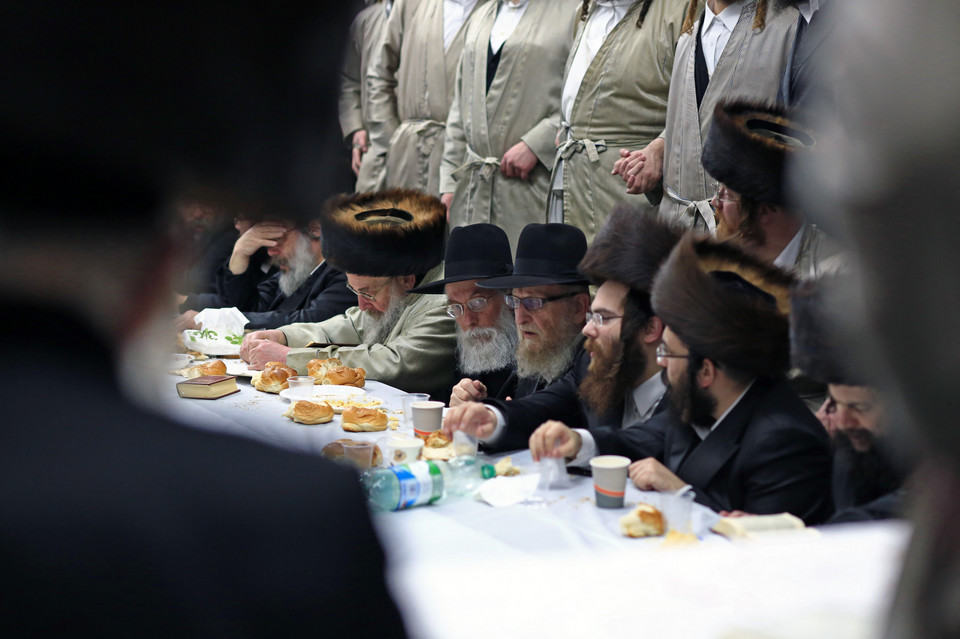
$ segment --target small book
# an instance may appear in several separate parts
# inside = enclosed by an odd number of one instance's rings
[[[239,392],[235,377],[227,375],[207,375],[179,382],[176,385],[180,397],[208,399],[215,399]]]
[[[723,517],[712,527],[713,531],[729,538],[738,538],[757,539],[785,532],[802,530],[806,528],[803,521],[790,513],[782,513],[771,515],[751,515],[740,517]]]

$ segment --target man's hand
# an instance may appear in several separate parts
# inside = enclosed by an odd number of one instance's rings
[[[833,399],[829,395],[815,414],[826,430],[829,436],[833,437],[837,427],[836,422],[836,405]]]
[[[461,430],[478,439],[484,439],[493,434],[497,423],[496,416],[491,409],[482,403],[474,402],[466,402],[448,410],[444,418],[442,429],[445,435],[452,438],[453,431]]]
[[[243,358],[249,364],[248,368],[252,370],[263,370],[267,363],[275,361],[285,363],[287,354],[291,349],[286,346],[270,340],[256,340],[250,344],[247,356]]]
[[[450,408],[455,407],[467,402],[475,402],[483,399],[487,397],[487,389],[481,381],[464,378],[457,385],[453,387],[449,404]]]
[[[539,161],[536,155],[525,142],[521,141],[512,147],[506,152],[501,160],[500,169],[502,175],[507,178],[518,178],[525,181],[529,179],[530,172],[534,169]]]
[[[263,330],[249,333],[245,335],[241,344],[240,353],[240,357],[245,361],[250,363],[250,351],[260,342],[266,340],[272,341],[282,345],[286,345],[286,338],[282,331],[276,330]]]
[[[612,174],[620,175],[627,185],[627,194],[643,194],[653,189],[662,180],[664,140],[658,137],[642,150],[632,152],[625,149],[620,149],[621,158],[615,163]]]
[[[194,319],[198,312],[193,310],[188,310],[177,317],[174,321],[176,331],[199,329],[203,325],[195,323]]]
[[[539,461],[541,457],[550,457],[573,458],[579,452],[582,445],[580,434],[559,421],[551,420],[542,424],[534,431],[529,440],[529,447],[534,461]]]
[[[274,247],[288,230],[284,225],[274,222],[260,222],[251,227],[236,240],[228,265],[231,274],[239,275],[245,272],[249,266],[250,257],[262,247]]]
[[[628,470],[629,476],[633,482],[640,490],[666,492],[674,492],[686,486],[685,482],[675,475],[656,459],[651,457],[631,463]]]
[[[451,207],[454,195],[453,193],[443,193],[440,198],[442,203],[445,207],[446,211],[447,222],[449,223],[450,217],[450,207]]]
[[[369,139],[367,131],[360,129],[353,134],[352,139],[352,146],[351,167],[355,175],[359,175],[363,155],[369,150]]]

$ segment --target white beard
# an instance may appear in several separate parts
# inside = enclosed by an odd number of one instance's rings
[[[406,308],[405,293],[396,290],[394,296],[385,311],[381,313],[377,311],[368,310],[363,339],[364,344],[382,344],[396,325],[400,317]]]
[[[548,383],[560,376],[568,369],[579,344],[578,339],[582,326],[574,321],[569,321],[557,325],[555,334],[541,340],[539,351],[532,351],[524,340],[520,340],[516,353],[517,369],[518,376],[522,378],[541,378]]]
[[[285,296],[289,297],[306,281],[317,265],[315,258],[311,251],[310,241],[307,237],[300,235],[291,257],[285,261],[290,270],[281,271],[278,283],[281,291]]]
[[[519,340],[512,311],[504,305],[503,309],[494,327],[477,327],[464,332],[457,324],[458,362],[461,373],[476,374],[503,369],[515,364],[515,350]]]

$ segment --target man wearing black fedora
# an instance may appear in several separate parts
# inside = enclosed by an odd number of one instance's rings
[[[506,397],[512,395],[515,387],[515,353],[518,337],[512,311],[506,304],[502,290],[479,288],[479,284],[487,279],[506,276],[512,272],[512,259],[508,237],[503,229],[492,224],[481,223],[452,229],[446,248],[445,278],[413,289],[410,293],[427,294],[445,294],[448,302],[445,312],[456,321],[457,347],[457,374],[463,383],[456,385],[450,398],[451,406],[480,397]]]

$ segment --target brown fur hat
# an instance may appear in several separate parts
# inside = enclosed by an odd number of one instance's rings
[[[793,291],[791,301],[791,353],[793,365],[808,377],[829,384],[854,385],[871,385],[869,377],[856,370],[850,359],[849,349],[843,347],[839,319],[829,306],[830,297],[845,285],[840,276],[825,276],[815,280],[801,282]]]
[[[795,280],[789,273],[761,262],[732,245],[688,233],[675,248],[655,280],[652,293],[653,310],[663,321],[690,349],[705,357],[747,374],[777,376],[785,373],[789,367],[789,291]],[[735,274],[773,299],[759,293],[743,294],[722,281],[717,272]]]
[[[642,211],[626,205],[619,205],[613,211],[597,234],[579,266],[580,271],[590,279],[592,283],[598,285],[607,280],[622,282],[632,289],[648,295],[657,272],[683,234],[681,229],[662,220],[655,213]]]
[[[756,201],[780,205],[786,202],[784,183],[784,169],[789,157],[812,149],[815,143],[812,133],[787,118],[783,107],[739,101],[719,103],[715,108],[713,120],[702,153],[702,166],[711,176],[734,191]]]
[[[334,197],[328,202],[321,216],[322,230],[322,249],[324,258],[341,271],[358,275],[374,277],[424,274],[443,260],[447,211],[439,199],[419,191],[398,189],[386,191]]]

